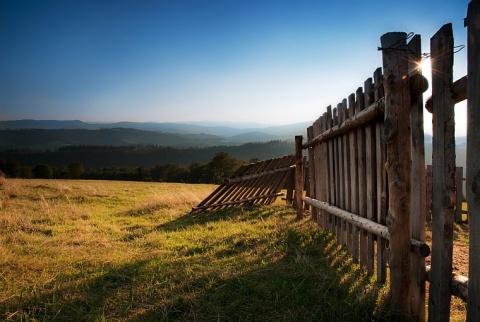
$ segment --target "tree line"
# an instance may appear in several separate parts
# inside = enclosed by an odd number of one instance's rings
[[[209,163],[192,163],[187,165],[177,164],[159,164],[149,167],[140,166],[136,167],[114,167],[86,168],[83,163],[79,161],[75,161],[63,166],[54,166],[44,163],[29,165],[22,164],[16,159],[12,157],[8,157],[0,160],[0,173],[9,178],[28,178],[51,179],[76,179],[109,180],[142,181],[163,182],[206,183],[221,184],[224,179],[229,177],[245,162],[235,158],[225,152],[218,152]],[[257,159],[252,159],[251,162],[258,161]]]

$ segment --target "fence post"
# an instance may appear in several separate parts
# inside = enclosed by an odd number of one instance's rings
[[[405,151],[411,151],[410,91],[408,73],[408,53],[403,50],[396,50],[396,48],[405,48],[407,35],[402,32],[392,32],[382,35],[381,40],[384,76],[385,100],[385,111],[384,134],[387,150],[387,159],[386,168],[388,176],[389,206],[386,221],[390,236],[390,247],[389,261],[390,271],[391,305],[406,321],[410,313],[410,293],[411,248],[410,241],[411,167],[411,158],[410,153]]]
[[[467,107],[468,111],[467,128],[467,187],[468,215],[470,236],[469,237],[469,275],[468,292],[467,321],[471,322],[476,321],[480,321],[480,277],[477,270],[480,266],[480,203],[480,154],[477,152],[480,147],[480,90],[480,62],[478,58],[480,55],[480,24],[478,23],[480,14],[480,0],[472,0],[468,7],[467,17],[465,23],[468,28],[468,55],[467,59],[468,63],[467,72],[468,77],[467,94]]]
[[[445,24],[431,39],[431,55],[432,75],[433,128],[433,155],[432,159],[433,177],[432,206],[432,246],[429,299],[429,320],[434,321],[449,321],[450,313],[452,270],[453,242],[453,225],[455,202],[455,169],[454,106],[451,90],[453,83],[453,35],[452,24]]]
[[[425,243],[426,209],[425,168],[425,158],[423,118],[423,101],[422,94],[426,89],[428,84],[422,75],[419,65],[421,61],[421,40],[420,35],[415,35],[411,40],[408,45],[411,52],[410,65],[410,69],[414,73],[410,76],[411,102],[412,142],[412,161],[411,220],[412,238]],[[412,315],[416,321],[425,321],[426,274],[425,267],[425,260],[424,256],[412,255],[411,295],[410,298],[411,303]]]
[[[295,195],[297,214],[297,219],[303,219],[303,136],[295,136]]]

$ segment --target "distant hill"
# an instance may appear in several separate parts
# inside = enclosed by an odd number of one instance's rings
[[[282,126],[269,126],[258,124],[240,124],[228,123],[224,126],[219,123],[165,123],[143,122],[93,123],[82,122],[78,120],[66,121],[44,120],[18,120],[14,121],[0,121],[0,149],[13,148],[54,149],[62,146],[79,145],[107,145],[112,146],[135,145],[151,145],[185,147],[201,147],[219,145],[235,145],[252,142],[267,142],[273,140],[284,140],[293,141],[296,135],[306,135],[307,123],[299,123]],[[261,126],[258,128],[240,126]]]
[[[217,136],[206,134],[184,134],[164,133],[122,128],[114,128],[110,129],[97,129],[93,130],[81,129],[49,129],[7,130],[0,130],[0,150],[15,148],[25,149],[44,150],[48,149],[52,150],[66,146],[81,146],[85,145],[106,146],[156,145],[161,146],[192,147],[203,147],[224,144],[224,139]]]

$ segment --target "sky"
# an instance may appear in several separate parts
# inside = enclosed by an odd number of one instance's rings
[[[81,0],[0,0],[0,120],[34,119],[43,120],[80,120],[88,122],[114,122],[121,121],[144,122],[248,122],[279,125],[316,120],[330,105],[335,106],[364,83],[382,63],[379,47],[381,35],[394,30],[422,35],[422,52],[430,52],[430,39],[443,24],[453,23],[455,45],[466,45],[466,30],[463,24],[469,0],[346,1],[266,0]],[[454,80],[466,75],[466,48],[455,55]],[[462,135],[466,127],[466,104],[457,107],[457,135]],[[432,118],[426,114],[427,133]]]

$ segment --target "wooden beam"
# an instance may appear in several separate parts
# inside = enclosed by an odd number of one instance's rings
[[[302,146],[303,136],[295,136],[295,195],[297,210],[297,219],[303,219],[303,198],[302,200],[303,194],[303,151]]]
[[[266,171],[258,173],[251,174],[230,178],[225,179],[224,182],[226,186],[236,183],[246,181],[258,178],[264,176],[266,176],[274,174],[281,172],[286,172],[296,167],[293,165],[291,166],[285,167]]]
[[[331,214],[336,216],[352,224],[377,236],[390,240],[390,236],[389,232],[388,227],[377,223],[371,220],[359,216],[325,202],[306,197],[303,198],[304,202],[316,208],[326,211]],[[424,257],[430,256],[430,247],[425,243],[412,238],[409,241],[411,250],[419,254]]]
[[[410,95],[408,53],[405,51],[388,49],[394,46],[405,47],[407,34],[399,32],[385,33],[381,38],[381,45],[384,49],[382,53],[383,62],[385,98],[386,105],[385,110],[384,135],[387,148],[387,159],[386,168],[388,176],[389,210],[386,220],[390,235],[390,251],[389,260],[390,272],[391,306],[406,321],[411,313],[410,303],[411,265],[410,236],[411,184],[411,130],[410,109],[411,99]]]
[[[480,321],[480,276],[478,272],[480,265],[480,157],[480,90],[480,62],[478,58],[480,57],[480,26],[479,22],[480,10],[480,0],[472,0],[468,7],[467,17],[465,23],[468,28],[468,44],[467,57],[468,65],[467,69],[468,81],[468,91],[467,108],[468,112],[467,123],[467,182],[466,186],[468,206],[469,236],[469,275],[467,317],[467,322]]]
[[[468,78],[469,77],[465,76],[454,82],[452,88],[451,92],[454,103],[456,104],[466,99],[467,99],[467,88]],[[425,108],[431,113],[433,112],[433,106],[432,97],[428,98],[428,99],[425,104]]]
[[[432,213],[432,240],[431,277],[429,297],[429,319],[433,321],[449,321],[451,297],[451,286],[453,247],[453,225],[455,202],[455,143],[454,132],[455,128],[454,117],[454,103],[451,93],[453,81],[453,35],[452,24],[445,24],[431,39],[431,56],[432,72],[433,122],[433,147],[432,166],[433,170]]]
[[[378,101],[372,104],[364,110],[347,119],[339,124],[320,134],[304,144],[303,148],[307,148],[315,145],[319,143],[348,132],[360,126],[364,125],[377,118],[383,115],[385,108],[385,101],[383,98]]]
[[[412,95],[411,99],[412,145],[412,160],[411,213],[411,237],[423,242],[425,241],[426,219],[426,195],[425,172],[425,158],[423,118],[423,99],[422,95]],[[412,262],[410,299],[411,303],[411,314],[415,321],[425,321],[426,315],[426,308],[425,304],[426,292],[426,286],[425,259],[421,256],[412,256]],[[410,41],[408,45],[411,53],[409,61],[410,65],[409,69],[416,72],[410,78],[410,88],[412,92],[412,79],[423,79],[421,72],[417,67],[421,61],[421,40],[420,35],[415,35]],[[423,88],[417,91],[417,93],[421,92]]]

